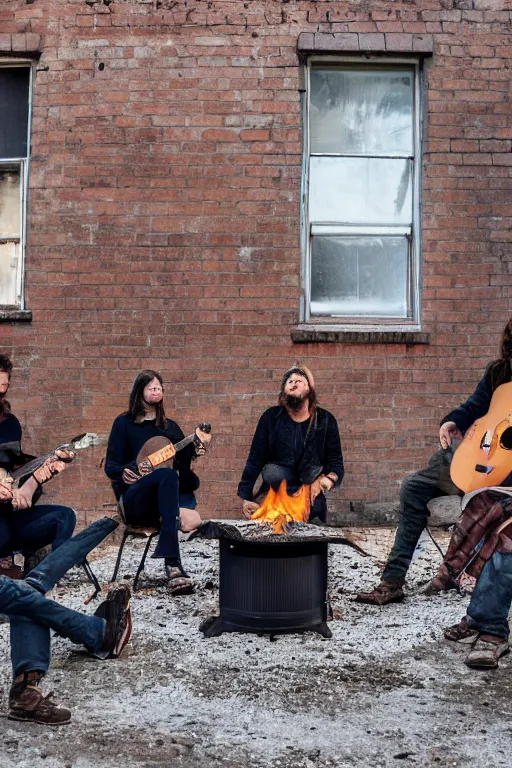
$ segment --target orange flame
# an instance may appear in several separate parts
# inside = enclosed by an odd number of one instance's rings
[[[253,514],[250,518],[265,524],[272,524],[274,533],[280,534],[284,533],[286,525],[293,522],[307,522],[310,511],[310,486],[304,484],[296,495],[289,496],[286,489],[286,481],[283,479],[277,492],[270,488],[261,505]]]

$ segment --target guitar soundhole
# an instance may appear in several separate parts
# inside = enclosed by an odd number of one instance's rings
[[[512,427],[507,427],[502,434],[500,440],[500,445],[503,449],[508,450],[512,450]]]

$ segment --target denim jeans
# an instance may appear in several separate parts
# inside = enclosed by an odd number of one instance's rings
[[[428,523],[429,512],[426,504],[433,499],[443,495],[463,495],[460,491],[452,482],[450,476],[450,466],[454,451],[454,446],[438,451],[432,456],[426,468],[406,478],[402,484],[400,495],[400,518],[392,549],[382,576],[384,580],[404,581],[415,549],[422,532]]]
[[[44,596],[70,568],[84,560],[89,552],[117,527],[117,523],[109,518],[103,518],[93,524],[73,538],[65,542],[48,556],[22,580],[12,580],[4,576],[0,577],[0,612],[10,617],[11,658],[14,677],[26,671],[36,670],[45,671],[49,668],[51,655],[50,629],[78,644],[82,644],[93,651],[98,651],[102,645],[106,622],[99,617],[86,615],[60,605]]]
[[[39,504],[26,510],[20,511],[13,510],[11,504],[0,504],[0,557],[4,557],[15,551],[31,553],[43,547],[50,545],[55,549],[72,536],[76,522],[75,512],[69,507],[51,504]]]
[[[482,633],[508,638],[509,632],[508,617],[512,602],[512,553],[504,552],[495,552],[485,565],[479,577],[471,598],[467,612],[468,624]]]
[[[125,491],[122,497],[125,518],[127,523],[134,525],[160,525],[160,532],[157,546],[153,557],[160,558],[167,557],[180,560],[178,535],[179,525],[179,485],[177,472],[171,468],[158,468],[144,476]]]

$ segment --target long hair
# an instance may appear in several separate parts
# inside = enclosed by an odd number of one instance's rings
[[[500,342],[500,357],[487,365],[486,374],[489,379],[492,393],[499,386],[504,383],[512,381],[512,316],[503,330]]]
[[[146,411],[144,404],[143,393],[144,389],[152,380],[156,378],[163,388],[163,381],[161,375],[153,370],[147,369],[140,372],[135,379],[129,398],[129,407],[127,413],[132,417],[135,422],[143,421]],[[166,423],[166,418],[162,399],[162,401],[154,405],[156,413],[156,426],[161,429],[165,429]]]
[[[11,361],[9,357],[4,354],[0,354],[0,372],[8,374],[9,382],[10,380],[13,366]],[[0,394],[0,422],[2,422],[7,416],[11,415],[11,409],[9,401],[5,399],[5,396]]]

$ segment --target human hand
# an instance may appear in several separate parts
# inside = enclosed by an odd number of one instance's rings
[[[66,467],[66,462],[54,457],[50,457],[36,470],[33,472],[33,476],[38,483],[42,485],[54,476],[63,471]]]
[[[140,476],[128,468],[123,469],[122,480],[128,485],[132,485],[140,479]]]
[[[258,503],[249,501],[244,499],[242,506],[242,512],[245,517],[249,519],[260,506]]]
[[[453,440],[462,440],[462,435],[455,422],[451,421],[445,423],[440,427],[439,436],[440,443],[442,448],[445,449],[452,445]]]
[[[12,494],[12,505],[15,510],[23,510],[28,509],[31,505],[31,498],[29,498],[24,494],[22,490],[13,489]]]
[[[10,484],[4,482],[0,482],[0,502],[7,502],[11,501],[13,496],[12,489]]]

